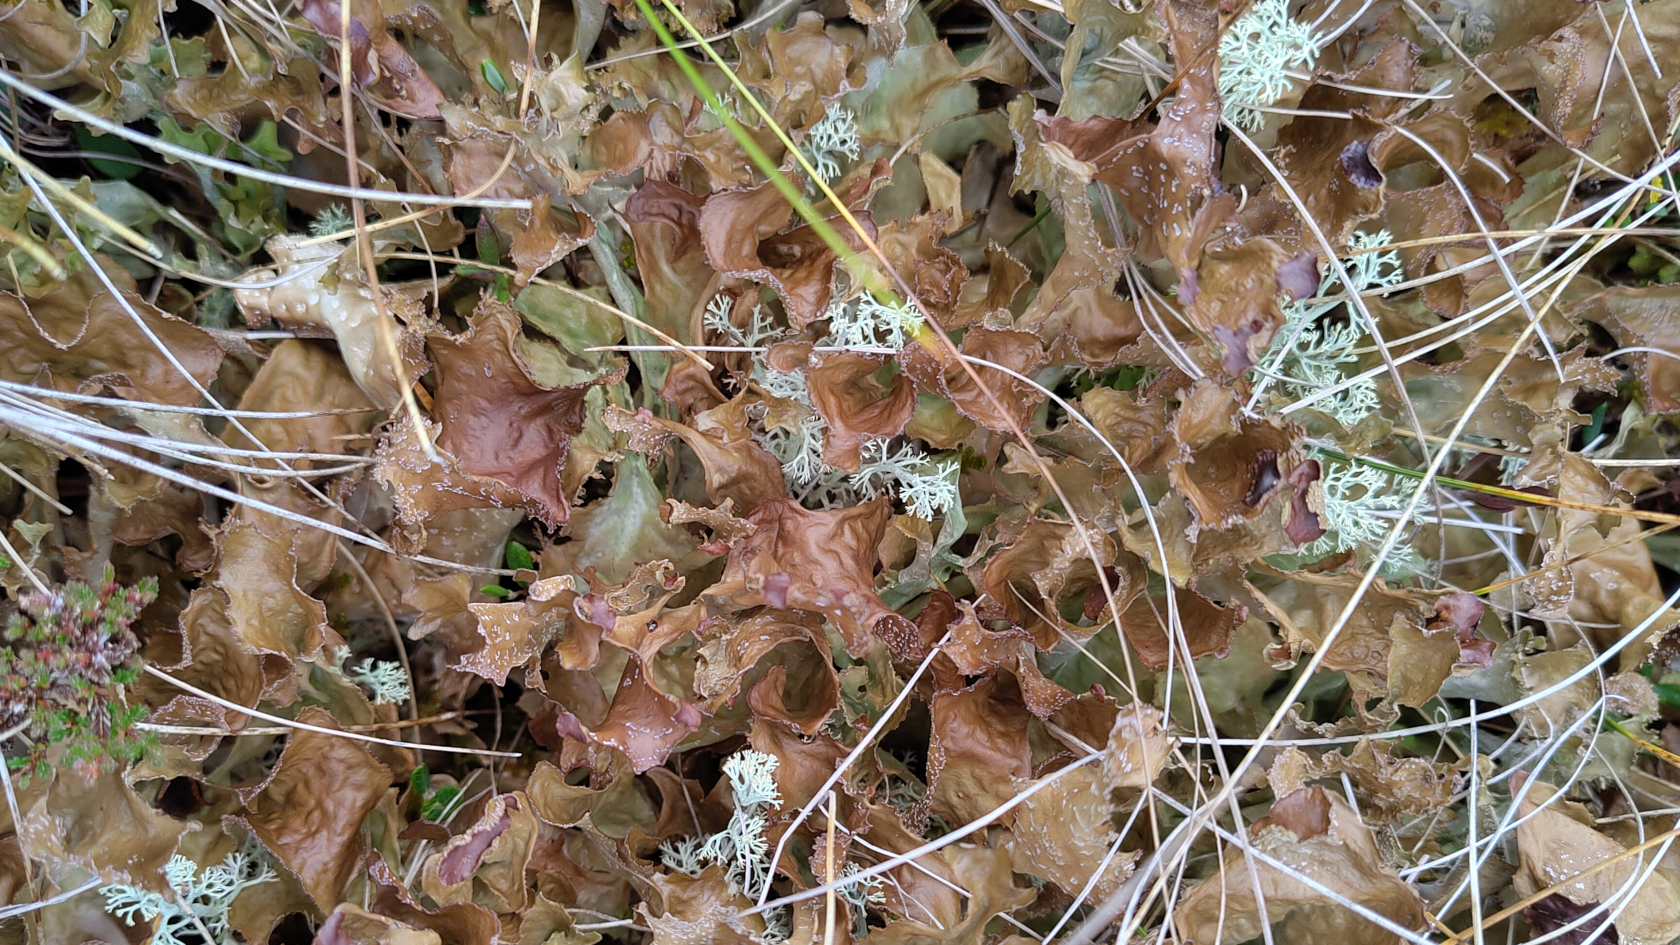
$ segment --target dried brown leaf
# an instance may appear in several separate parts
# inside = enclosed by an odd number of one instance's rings
[[[305,889],[323,911],[330,911],[341,902],[345,888],[360,865],[365,842],[361,824],[392,783],[392,772],[357,741],[309,730],[297,730],[291,735],[277,765],[263,782],[240,790],[246,812],[233,818],[257,837],[278,861],[301,880]],[[340,727],[328,712],[311,705],[298,714],[298,721],[324,728]]]

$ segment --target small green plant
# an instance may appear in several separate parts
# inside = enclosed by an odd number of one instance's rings
[[[410,788],[420,800],[420,815],[423,820],[430,822],[439,822],[450,813],[452,806],[459,796],[461,792],[459,787],[452,785],[441,786],[435,791],[431,791],[431,778],[428,766],[422,764],[415,769],[410,778]]]
[[[476,258],[486,267],[500,267],[504,249],[488,217],[480,216],[474,229]],[[471,265],[461,265],[456,267],[458,275],[488,275],[494,296],[501,302],[508,302],[511,297],[511,275],[506,272],[498,272],[493,268],[487,271]]]
[[[509,84],[494,61],[487,59],[481,63],[481,74],[488,86],[499,94],[506,96],[510,88]]]
[[[506,567],[513,570],[534,570],[536,566],[535,558],[528,549],[516,541],[510,541],[505,551]],[[486,584],[479,589],[488,596],[502,599],[509,599],[519,592],[497,584]],[[514,578],[513,582],[520,591],[528,586],[528,582]]]
[[[7,761],[25,776],[46,776],[51,751],[61,748],[60,762],[82,770],[124,766],[147,756],[155,747],[155,736],[136,732],[135,725],[147,714],[144,706],[128,704],[125,689],[138,678],[138,640],[130,629],[141,610],[157,596],[157,583],[151,577],[128,589],[117,584],[109,566],[98,589],[72,580],[51,594],[29,593],[19,599],[19,610],[5,627],[0,652],[0,729],[26,723],[35,744],[28,754]]]
[[[1628,268],[1641,278],[1641,284],[1648,284],[1654,282],[1665,285],[1680,282],[1680,265],[1670,261],[1670,257],[1654,252],[1650,245],[1642,242],[1638,244],[1628,263]]]

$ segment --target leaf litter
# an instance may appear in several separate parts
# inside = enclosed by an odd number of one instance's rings
[[[1670,943],[1680,936],[1680,455],[1679,19],[1670,0],[1454,4],[1161,0],[366,1],[289,4],[19,0],[1,11],[0,529],[0,942],[327,945],[802,943]]]

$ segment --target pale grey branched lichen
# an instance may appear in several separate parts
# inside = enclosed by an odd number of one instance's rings
[[[815,410],[804,371],[782,371],[770,366],[761,350],[754,350],[751,361],[751,381],[767,396],[799,405],[803,410],[795,423],[784,419],[772,427],[763,421],[769,412],[761,407],[755,421],[754,438],[780,462],[788,489],[817,507],[831,507],[888,494],[895,495],[915,517],[932,520],[958,502],[958,461],[951,457],[931,459],[907,443],[893,452],[884,440],[864,443],[861,470],[850,475],[824,462],[827,425]],[[924,322],[912,306],[883,303],[866,294],[853,301],[833,303],[827,313],[831,330],[821,345],[832,348],[877,350],[902,348]],[[722,293],[709,302],[702,321],[710,333],[746,348],[758,348],[785,333],[756,305],[746,327],[735,325],[731,317],[733,305]]]
[[[1370,550],[1382,544],[1394,523],[1394,513],[1403,511],[1410,501],[1408,488],[1387,471],[1363,464],[1331,461],[1323,463],[1319,483],[1323,507],[1320,520],[1326,534],[1302,549],[1302,554],[1311,559],[1350,550]],[[1403,575],[1421,569],[1422,561],[1415,549],[1398,544],[1385,563],[1383,573],[1388,576]]]
[[[1219,40],[1219,91],[1224,119],[1251,131],[1259,130],[1264,121],[1263,109],[1271,106],[1290,90],[1292,81],[1288,71],[1310,68],[1320,53],[1319,41],[1308,27],[1290,16],[1287,0],[1256,0],[1246,13],[1235,21]]]
[[[402,703],[408,699],[411,691],[407,675],[400,664],[392,661],[376,661],[372,659],[363,659],[353,667],[347,663],[351,655],[349,647],[337,647],[333,653],[333,668],[348,681],[368,689],[374,705]]]
[[[312,237],[328,237],[347,231],[353,227],[353,217],[343,204],[334,203],[324,208],[317,214],[308,227],[309,233]]]
[[[733,303],[728,295],[720,292],[709,301],[703,315],[703,327],[708,331],[731,343],[745,347],[759,347],[784,334],[784,330],[775,324],[774,318],[765,312],[763,304],[755,304],[746,327],[736,327],[731,320]]]
[[[228,911],[235,899],[246,889],[278,878],[258,845],[249,840],[239,851],[229,854],[221,863],[201,870],[194,861],[177,853],[165,866],[165,879],[175,895],[171,897],[125,884],[110,884],[101,889],[108,913],[132,926],[139,920],[155,924],[151,945],[184,945],[203,941],[199,925],[213,937],[212,945],[237,945]]]
[[[768,886],[773,874],[767,833],[769,812],[780,808],[783,800],[774,777],[779,761],[775,756],[748,748],[729,757],[722,765],[736,805],[727,827],[712,836],[667,839],[658,846],[663,863],[672,869],[697,876],[709,865],[719,864],[744,899],[755,902]],[[844,883],[835,889],[838,897],[856,910],[854,937],[866,934],[865,916],[867,907],[884,903],[883,881],[876,876]],[[784,942],[791,934],[791,914],[784,908],[765,911],[766,930],[760,937],[767,942]],[[854,877],[860,870],[856,864],[847,862],[841,869],[841,878]]]
[[[1262,391],[1275,380],[1295,400],[1341,385],[1346,380],[1345,367],[1358,362],[1357,346],[1368,334],[1361,319],[1350,305],[1346,321],[1331,322],[1324,317],[1343,305],[1343,296],[1330,294],[1342,281],[1333,270],[1321,282],[1318,298],[1289,302],[1285,307],[1286,318],[1263,361],[1256,387]],[[1352,283],[1352,294],[1364,294],[1394,286],[1404,278],[1399,258],[1393,250],[1381,250],[1392,241],[1386,230],[1370,234],[1356,233],[1351,242],[1352,253],[1343,262]],[[1311,405],[1316,409],[1329,414],[1346,427],[1353,427],[1378,407],[1379,399],[1375,381],[1366,377]]]
[[[851,907],[854,913],[853,938],[862,938],[868,933],[867,910],[870,905],[885,905],[884,881],[877,875],[865,878],[844,883],[835,889],[837,896]],[[840,879],[843,881],[861,872],[861,868],[855,863],[847,862],[842,870]]]
[[[861,155],[861,144],[856,118],[852,112],[842,107],[833,107],[808,132],[802,150],[824,184],[829,183],[839,176],[841,169],[839,157],[855,160]]]
[[[894,492],[911,515],[930,521],[951,508],[958,499],[959,462],[953,456],[932,460],[908,444],[892,452],[886,440],[873,440],[863,446],[860,470],[849,478],[849,483],[863,498],[872,499],[885,492]]]
[[[723,868],[727,877],[743,898],[755,902],[768,886],[773,874],[767,833],[769,812],[779,808],[783,800],[773,776],[780,760],[767,753],[746,749],[727,758],[722,769],[731,787],[735,808],[724,830],[705,838],[667,839],[658,847],[663,861],[674,869],[697,876],[707,865],[715,864]],[[769,910],[765,915],[768,931],[761,937],[768,942],[785,940],[792,929],[784,910]]]
[[[830,322],[830,334],[823,344],[833,347],[899,350],[904,347],[925,322],[922,316],[913,306],[903,303],[883,303],[867,293],[852,302],[836,302],[824,313]]]

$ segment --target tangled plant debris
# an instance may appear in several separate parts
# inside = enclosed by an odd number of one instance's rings
[[[1680,935],[1680,272],[1680,0],[1417,3],[1412,0],[381,0],[184,4],[139,0],[0,0],[0,874],[0,945],[687,945],[691,943],[1457,945],[1495,941],[1669,945]]]

